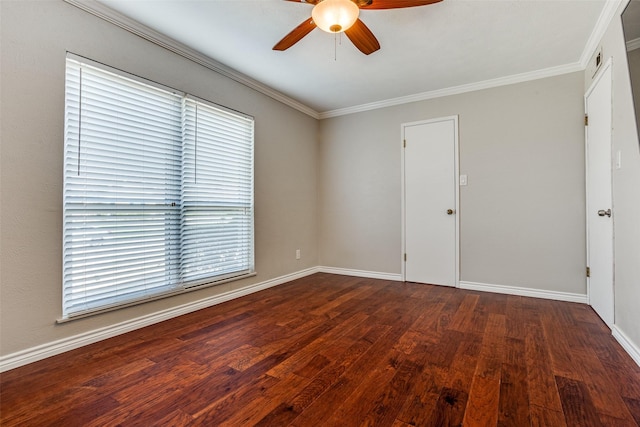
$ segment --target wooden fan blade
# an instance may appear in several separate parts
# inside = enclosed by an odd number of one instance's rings
[[[317,27],[310,18],[308,18],[288,34],[273,47],[273,50],[283,51],[289,48],[299,41],[314,29]]]
[[[358,6],[362,9],[369,9],[371,10],[403,8],[421,6],[427,5],[435,3],[442,1],[443,0],[371,0],[369,4],[366,2],[362,2],[365,3]]]
[[[380,49],[380,44],[368,27],[358,18],[352,26],[344,32],[351,41],[360,51],[366,55],[368,55]]]
[[[314,5],[320,1],[321,0],[284,0],[286,1],[300,3],[304,3]]]

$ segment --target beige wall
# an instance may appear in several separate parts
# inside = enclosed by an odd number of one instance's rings
[[[613,101],[613,153],[622,152],[622,169],[614,169],[613,180],[613,192],[615,271],[615,325],[632,341],[636,348],[640,348],[640,161],[640,152],[632,99],[625,47],[620,16],[625,1],[614,17],[600,43],[605,61],[612,57]],[[587,75],[585,79],[585,89],[591,84],[591,78]]]
[[[0,330],[0,356],[93,330],[318,265],[317,256],[316,207],[317,121],[270,98],[176,55],[61,1],[0,1],[1,30],[1,141]],[[256,125],[255,149],[256,251],[257,277],[60,325],[54,323],[61,315],[62,189],[65,51],[72,52],[254,116]],[[302,260],[295,261],[295,251],[302,249]]]
[[[319,202],[319,252],[321,265],[397,274],[401,273],[401,159],[400,136],[402,123],[459,114],[460,173],[468,175],[468,185],[460,190],[460,246],[461,280],[466,281],[582,294],[586,293],[585,267],[583,73],[572,73],[556,77],[397,106],[323,120],[320,125]]]

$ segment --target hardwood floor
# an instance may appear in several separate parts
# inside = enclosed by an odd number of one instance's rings
[[[431,286],[324,274],[317,274],[3,373],[0,377],[0,425],[112,426],[119,425],[168,426],[194,425],[217,426],[348,426],[371,425],[400,427],[415,426],[640,426],[640,369],[625,353],[596,314],[586,305]]]

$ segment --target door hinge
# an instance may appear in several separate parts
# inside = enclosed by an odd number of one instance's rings
[[[586,267],[586,277],[589,278],[590,278],[590,267]]]
[[[406,140],[407,139],[403,140],[403,147],[406,148]]]
[[[588,121],[589,123],[588,117],[589,116],[585,114],[584,119],[584,125],[587,126],[588,126]]]
[[[407,255],[405,252],[404,256],[404,260],[406,263],[407,259]]]

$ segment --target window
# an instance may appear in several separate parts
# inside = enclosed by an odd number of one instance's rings
[[[163,296],[253,273],[253,119],[74,56],[67,57],[65,121],[63,274],[63,319]]]

